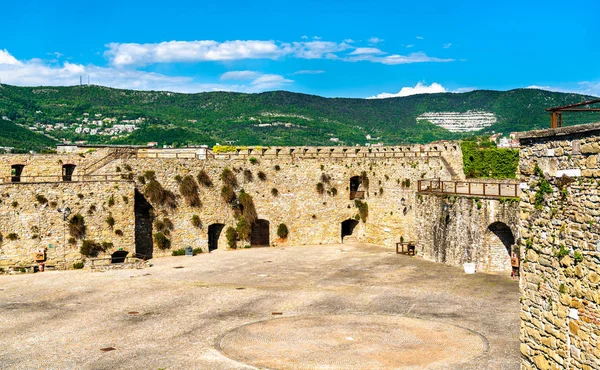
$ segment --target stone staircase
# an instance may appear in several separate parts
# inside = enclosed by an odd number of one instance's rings
[[[450,172],[452,180],[459,180],[462,178],[461,177],[446,159],[442,156],[440,156],[440,158],[442,162],[448,171]]]
[[[104,167],[112,162],[117,159],[125,159],[130,158],[136,154],[131,149],[125,148],[119,148],[112,151],[108,154],[90,165],[84,169],[84,176],[90,175]]]

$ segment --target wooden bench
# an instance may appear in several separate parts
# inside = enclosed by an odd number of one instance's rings
[[[401,254],[414,256],[416,247],[415,243],[411,241],[407,242],[397,242],[396,245],[396,254]]]

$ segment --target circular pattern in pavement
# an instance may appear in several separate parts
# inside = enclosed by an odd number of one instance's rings
[[[482,336],[466,329],[443,323],[399,316],[353,315],[333,315],[327,316],[281,318],[253,323],[234,329],[223,336],[220,342],[220,348],[226,356],[241,362],[261,368],[278,369],[431,369],[445,368],[468,361],[478,356],[487,349],[487,342]]]

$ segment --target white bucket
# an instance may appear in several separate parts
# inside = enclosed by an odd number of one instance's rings
[[[474,263],[465,263],[463,264],[464,272],[467,274],[474,274],[476,271],[476,264]]]

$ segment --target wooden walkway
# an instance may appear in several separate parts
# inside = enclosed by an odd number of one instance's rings
[[[418,192],[420,193],[476,196],[498,198],[519,198],[520,194],[519,183],[517,182],[508,180],[504,181],[480,181],[462,180],[442,181],[439,179],[418,180]]]

